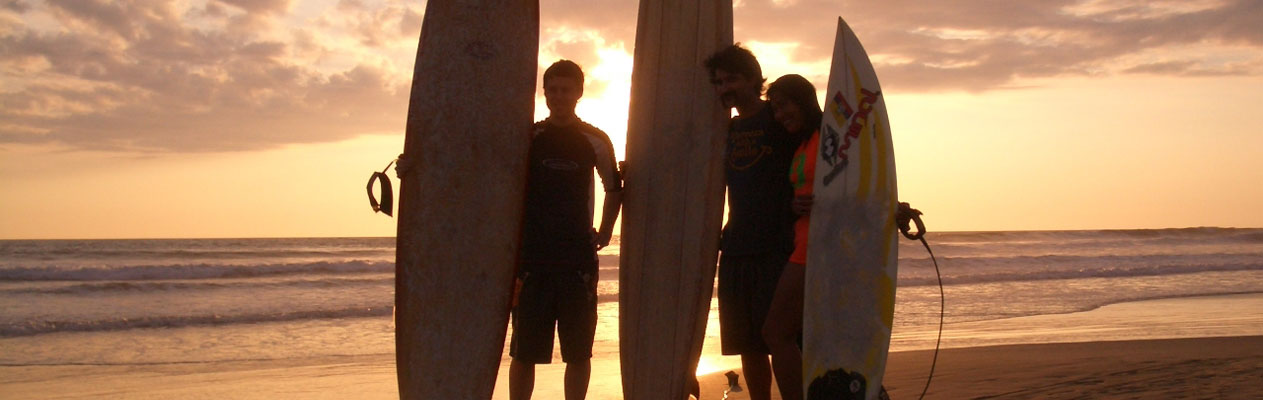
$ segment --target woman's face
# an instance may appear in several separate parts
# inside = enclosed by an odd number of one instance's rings
[[[803,131],[805,123],[803,114],[798,106],[783,95],[774,91],[768,95],[770,105],[772,106],[774,113],[774,117],[788,132],[795,133]]]

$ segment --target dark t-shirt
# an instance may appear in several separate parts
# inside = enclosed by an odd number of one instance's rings
[[[521,257],[524,272],[587,269],[595,268],[595,250],[592,244],[592,234],[594,195],[593,168],[598,171],[606,192],[621,191],[621,182],[611,142],[605,133],[587,123],[579,122],[562,128],[547,120],[535,124],[530,150],[528,184],[524,215]]]
[[[735,118],[730,123],[725,158],[725,167],[729,212],[721,243],[721,250],[728,255],[750,255],[781,251],[787,255],[793,250],[793,236],[792,225],[795,218],[791,209],[793,189],[787,178],[789,167],[798,144],[773,118],[771,107],[765,105],[761,111],[751,116]]]

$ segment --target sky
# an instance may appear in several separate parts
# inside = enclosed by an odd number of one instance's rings
[[[401,152],[408,92],[425,5],[421,0],[0,0],[0,239],[393,236],[395,220],[370,210],[365,193],[366,180]],[[1263,46],[1263,2],[1255,0],[891,1],[734,0],[734,37],[758,56],[769,81],[789,72],[803,75],[820,87],[826,82],[837,16],[847,19],[871,56],[885,93],[895,142],[900,198],[923,211],[930,231],[1178,228],[1200,226],[1263,227]],[[622,158],[637,8],[632,0],[541,0],[540,72],[559,57],[577,61],[589,75],[578,115],[608,132]],[[540,92],[536,101],[537,119],[548,114]]]

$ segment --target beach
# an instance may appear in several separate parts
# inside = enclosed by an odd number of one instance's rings
[[[0,241],[0,399],[347,399],[397,399],[392,321],[394,238],[300,238],[296,239],[223,239]],[[927,398],[1206,398],[1262,398],[1263,364],[1263,229],[1196,228],[1152,230],[939,233],[929,237],[941,266],[946,303],[941,305],[934,267],[919,243],[905,242],[900,249],[899,284],[885,385],[894,399],[916,398],[924,387],[936,343],[942,347]],[[619,360],[618,238],[601,252],[598,315],[589,399],[621,399]],[[728,371],[741,374],[739,358],[719,354],[718,303],[712,302],[698,368],[703,399],[723,399]],[[555,348],[553,364],[538,366],[534,399],[560,399],[564,367]],[[507,350],[500,363],[494,399],[507,399]],[[941,344],[937,342],[941,306],[945,311]],[[746,391],[734,391],[728,399],[748,399]]]
[[[948,399],[977,398],[1032,399],[1118,398],[1141,399],[1256,399],[1263,395],[1260,383],[1263,377],[1263,336],[1233,337],[1013,345],[947,349],[940,354],[936,373],[926,397]],[[926,351],[891,353],[887,388],[894,399],[917,398],[925,384],[924,368],[916,368],[929,364],[931,353]]]
[[[927,398],[942,399],[986,398],[1023,399],[1123,398],[1140,399],[1258,399],[1263,393],[1258,382],[1263,381],[1263,336],[1015,345],[947,349],[942,352]],[[208,365],[0,367],[4,382],[0,391],[6,399],[78,399],[99,398],[160,399],[182,398],[255,399],[299,398],[310,399],[397,399],[392,357],[379,355],[348,358],[336,363],[311,363],[239,362]],[[892,352],[887,373],[887,386],[892,399],[916,398],[922,391],[931,351]],[[548,385],[561,379],[559,368],[540,368],[536,398],[546,399],[559,393]],[[721,372],[701,377],[703,399],[721,399],[727,383]],[[618,399],[617,382],[593,381],[589,399]],[[735,392],[729,399],[747,398]],[[499,389],[495,398],[508,398]],[[496,387],[503,389],[504,373]]]
[[[1263,295],[1236,295],[1134,302],[1082,312],[968,324],[959,331],[950,325],[944,335],[948,346],[965,331],[972,335],[990,333],[996,342],[1014,340],[1014,332],[1026,332],[1034,336],[1053,333],[1070,342],[993,345],[945,348],[940,352],[927,398],[950,399],[979,398],[1032,399],[1115,398],[1152,399],[1182,398],[1203,399],[1254,399],[1263,396],[1263,321],[1261,315],[1225,321],[1216,316],[1199,317],[1193,310],[1234,310],[1248,307],[1260,312]],[[0,391],[6,399],[78,399],[101,398],[153,399],[186,398],[274,399],[279,398],[330,399],[397,399],[393,355],[377,354],[340,357],[299,357],[277,360],[110,365],[0,366]],[[933,350],[892,351],[888,363],[886,385],[893,399],[916,398],[922,391],[930,366]],[[1251,336],[1156,338],[1162,336],[1203,333],[1155,329],[1154,321],[1131,312],[1137,309],[1169,309],[1173,307],[1195,315],[1172,315],[1196,326],[1199,322],[1225,330],[1257,330]],[[617,359],[595,359],[589,399],[620,399]],[[563,364],[539,366],[535,399],[559,398]],[[727,385],[723,373],[740,368],[727,368],[701,375],[702,399],[722,399]],[[1091,340],[1102,331],[1149,331],[1153,339],[1140,340]],[[507,368],[502,364],[495,399],[506,399]],[[1092,327],[1077,334],[1064,332],[1065,326],[1082,326],[1090,320]],[[747,399],[745,391],[730,393],[728,399]]]

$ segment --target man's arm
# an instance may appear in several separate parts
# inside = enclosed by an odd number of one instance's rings
[[[622,165],[617,161],[612,144],[606,134],[597,128],[584,123],[584,132],[591,142],[597,161],[595,167],[597,173],[601,179],[605,195],[602,210],[601,225],[593,244],[596,249],[607,247],[612,237],[614,225],[621,207],[623,186],[622,175]]]
[[[622,190],[616,191],[606,192],[603,204],[603,209],[601,221],[601,225],[594,244],[598,250],[607,246],[611,240],[615,221],[620,211],[622,200]]]

